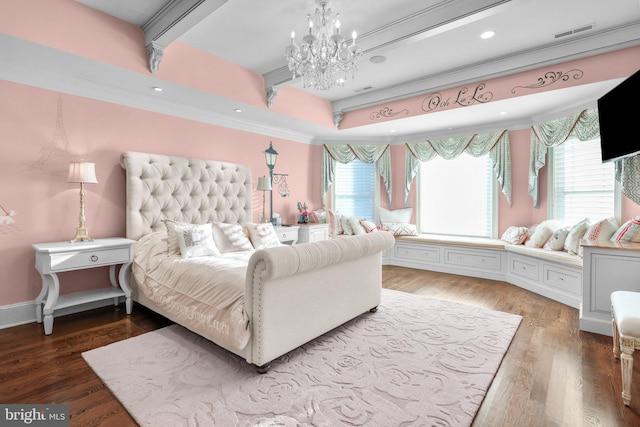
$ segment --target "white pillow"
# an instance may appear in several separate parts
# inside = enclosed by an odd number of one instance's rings
[[[411,219],[413,208],[399,209],[391,211],[381,207],[379,207],[379,219],[380,223],[409,223]]]
[[[342,215],[339,219],[340,225],[344,235],[350,235],[354,234],[351,226],[349,221],[349,217]]]
[[[525,243],[526,246],[537,248],[542,248],[547,241],[559,227],[559,223],[554,220],[545,220],[536,227],[535,230],[528,240]]]
[[[528,233],[528,228],[526,227],[511,226],[502,234],[501,240],[511,244],[518,245],[522,244],[528,236],[527,231]]]
[[[589,227],[589,223],[587,217],[581,221],[573,226],[570,230],[568,235],[565,241],[564,248],[566,250],[571,254],[578,254],[580,245],[579,246],[579,242],[583,237],[585,233]]]
[[[592,241],[599,243],[604,243],[610,240],[613,235],[618,229],[618,225],[616,220],[612,217],[610,218],[604,219],[597,222],[590,226],[585,233],[583,238],[587,240]]]
[[[359,235],[368,233],[366,231],[361,224],[360,219],[354,216],[352,216],[348,218],[348,222],[352,232],[355,235]]]
[[[243,228],[240,224],[233,224],[216,222],[212,224],[214,240],[218,248],[221,253],[247,251],[253,251],[254,249]]]
[[[395,236],[405,236],[410,235],[408,236],[418,235],[416,225],[412,224],[404,223],[382,223],[382,230],[391,232]]]
[[[173,224],[174,231],[177,238],[182,258],[188,258],[200,256],[204,256],[221,255],[214,241],[211,224],[191,224],[183,225]]]
[[[191,225],[191,224],[187,222],[183,222],[166,219],[162,221],[165,225],[167,231],[167,235],[168,251],[169,255],[181,255],[178,237],[175,230],[176,225],[184,226]]]
[[[564,247],[564,244],[569,233],[569,227],[565,227],[555,231],[551,237],[547,241],[544,245],[542,249],[548,250],[559,251],[563,251]]]
[[[282,245],[276,233],[272,223],[245,223],[244,226],[246,227],[251,243],[256,250],[270,248]]]
[[[360,223],[364,230],[368,233],[374,232],[378,230],[378,228],[374,222],[367,220],[361,220]]]

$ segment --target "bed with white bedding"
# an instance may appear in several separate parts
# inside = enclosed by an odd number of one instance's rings
[[[240,250],[214,255],[185,258],[171,250],[165,220],[171,220],[191,224],[243,224],[252,220],[252,185],[250,169],[237,164],[144,153],[125,152],[122,156],[122,165],[126,172],[127,210],[127,237],[135,239],[132,273],[133,296],[136,301],[203,336],[264,370],[272,360],[361,314],[376,307],[380,303],[381,280],[381,253],[394,245],[394,239],[388,232],[378,232],[349,238],[290,246],[280,245],[263,249]]]

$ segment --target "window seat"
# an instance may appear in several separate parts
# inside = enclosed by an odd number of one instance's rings
[[[582,258],[564,252],[552,251],[520,245],[512,245],[497,239],[423,234],[416,236],[396,236],[396,244],[383,255],[383,264],[400,266],[502,281],[510,283],[575,308],[579,308],[582,300],[582,279],[583,273]]]

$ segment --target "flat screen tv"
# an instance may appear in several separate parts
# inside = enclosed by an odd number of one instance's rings
[[[602,163],[616,160],[635,155],[640,153],[640,112],[636,103],[640,96],[640,69],[597,100],[598,107]]]

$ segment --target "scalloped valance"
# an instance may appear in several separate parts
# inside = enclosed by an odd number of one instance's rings
[[[530,162],[528,192],[533,199],[534,208],[538,208],[539,203],[538,196],[538,172],[545,164],[548,149],[560,145],[566,141],[570,136],[574,136],[581,141],[593,139],[599,136],[599,127],[597,110],[592,108],[541,124],[532,126],[530,138]]]
[[[501,189],[507,199],[509,206],[511,206],[511,158],[509,136],[509,131],[505,130],[481,134],[475,134],[406,144],[405,161],[405,205],[408,206],[411,184],[418,171],[419,163],[431,160],[437,155],[449,160],[456,158],[464,151],[474,157],[489,155],[493,163],[493,169]]]
[[[360,145],[348,144],[342,145],[323,145],[322,169],[321,186],[321,199],[324,207],[325,196],[334,180],[335,174],[335,161],[345,164],[349,163],[356,159],[366,163],[376,163],[376,168],[378,173],[383,179],[387,195],[387,205],[391,207],[392,193],[391,182],[392,182],[389,144],[384,145],[364,144]]]

